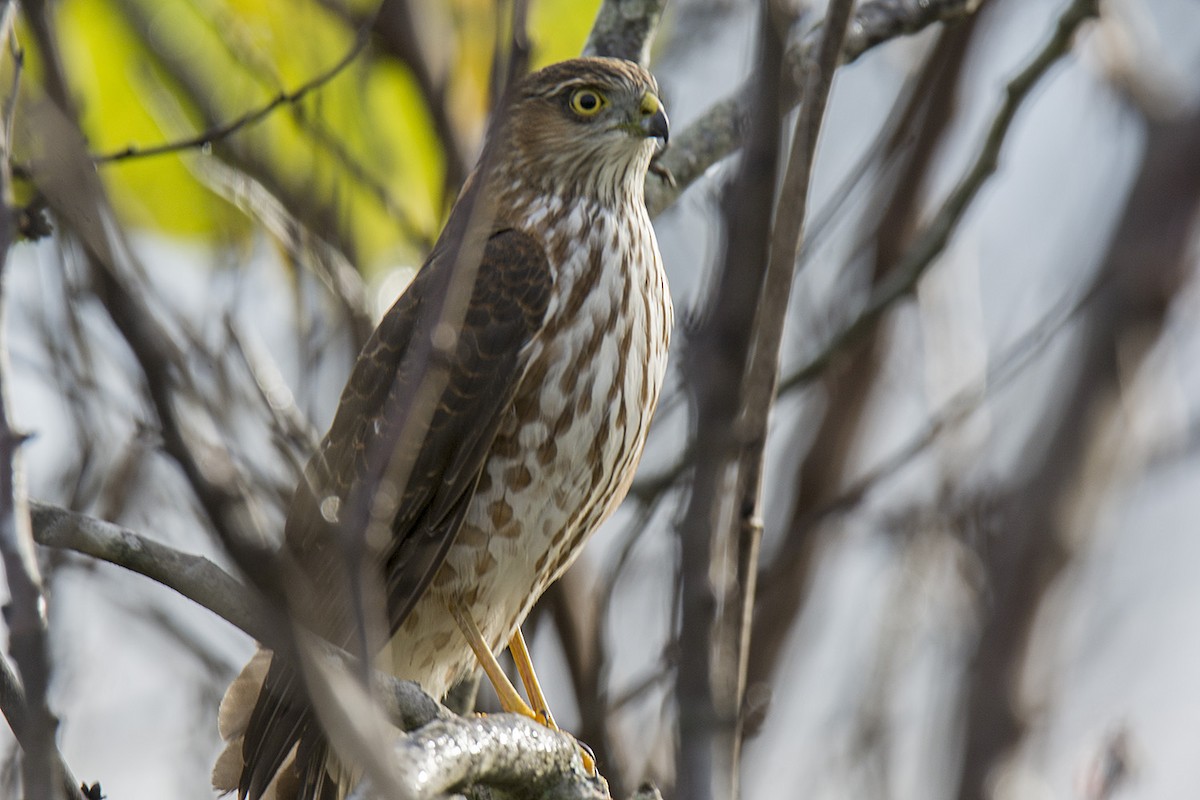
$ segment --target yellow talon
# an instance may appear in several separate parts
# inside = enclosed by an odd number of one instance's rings
[[[496,692],[502,709],[507,712],[520,714],[536,721],[555,731],[561,731],[554,719],[535,673],[527,646],[519,626],[508,644],[529,700],[529,705],[522,699],[489,647],[474,620],[466,608],[453,600],[449,605],[450,611]],[[594,754],[590,747],[575,738],[585,770],[590,777],[597,774]]]

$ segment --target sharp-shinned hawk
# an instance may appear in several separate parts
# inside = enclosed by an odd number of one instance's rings
[[[488,659],[510,643],[523,650],[519,626],[543,591],[575,560],[584,542],[614,510],[629,488],[664,377],[673,312],[662,264],[643,195],[643,183],[658,140],[667,140],[667,121],[654,78],[634,62],[588,57],[555,64],[526,77],[517,87],[501,124],[493,127],[480,162],[424,267],[380,323],[353,367],[336,415],[293,500],[285,529],[284,553],[296,566],[312,608],[304,622],[341,647],[353,644],[356,621],[344,584],[351,578],[338,521],[363,490],[373,453],[397,438],[396,427],[413,407],[417,385],[429,371],[431,319],[473,223],[487,222],[476,249],[479,267],[445,358],[429,414],[394,504],[387,544],[365,552],[384,596],[391,638],[375,664],[439,697],[477,667],[472,637]],[[328,798],[345,796],[353,769],[328,769],[327,747],[292,666],[261,650],[230,688],[221,706],[221,733],[230,743],[213,773],[214,786],[242,797]]]

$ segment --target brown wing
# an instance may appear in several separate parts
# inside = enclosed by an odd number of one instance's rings
[[[529,234],[506,229],[488,239],[461,330],[430,424],[418,450],[393,523],[393,539],[381,567],[387,591],[387,614],[392,633],[399,627],[436,572],[459,529],[499,425],[511,402],[523,373],[525,349],[542,325],[553,280],[541,244]],[[310,623],[334,643],[346,647],[358,631],[345,543],[335,537],[359,534],[337,528],[348,518],[348,506],[374,494],[377,469],[412,408],[416,388],[430,373],[428,337],[437,316],[437,298],[453,267],[454,254],[448,249],[435,249],[428,263],[380,323],[353,368],[333,422],[289,510],[284,542],[317,600],[319,614]],[[311,764],[325,749],[305,732],[314,729],[293,670],[278,658],[274,659],[246,732],[241,793],[257,797],[267,785],[295,742],[306,739],[302,761]],[[319,796],[318,786],[300,796]],[[332,496],[338,513],[330,513]]]

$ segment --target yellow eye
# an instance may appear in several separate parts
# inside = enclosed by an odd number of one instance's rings
[[[583,117],[592,117],[607,105],[608,101],[601,93],[593,89],[579,89],[572,93],[569,99],[569,105],[572,111]]]

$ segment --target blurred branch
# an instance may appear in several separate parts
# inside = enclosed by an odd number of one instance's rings
[[[753,324],[763,294],[768,267],[774,191],[779,171],[782,107],[780,102],[785,38],[792,20],[778,17],[779,7],[765,2],[759,12],[758,59],[751,81],[752,123],[736,177],[725,189],[722,199],[724,254],[701,322],[685,343],[684,374],[693,395],[695,412],[695,462],[690,494],[680,526],[680,662],[689,668],[677,670],[675,692],[679,721],[676,770],[678,795],[689,800],[703,800],[737,794],[733,739],[737,709],[733,702],[737,675],[718,671],[729,666],[730,657],[713,651],[728,642],[717,625],[718,599],[714,577],[714,564],[726,564],[732,555],[722,549],[732,544],[725,532],[747,509],[729,507],[741,499],[732,469],[740,441],[737,419],[754,335]]]
[[[204,149],[215,145],[261,122],[278,109],[286,107],[296,110],[302,101],[340,75],[361,56],[370,40],[369,33],[376,19],[373,15],[359,21],[351,46],[337,62],[292,90],[282,90],[260,107],[250,110],[230,121],[215,123],[203,132],[172,141],[150,146],[129,145],[119,150],[92,156],[97,164],[103,165]],[[369,191],[386,211],[408,240],[429,246],[428,235],[414,224],[390,190],[350,153],[343,143],[322,126],[296,112],[297,123],[346,170],[349,177]],[[181,67],[172,71],[179,78],[183,71]],[[137,13],[130,16],[135,21],[141,19]],[[183,83],[194,89],[188,81],[181,78]],[[162,51],[154,50],[165,61]],[[247,59],[243,54],[240,59],[244,63]]]
[[[453,717],[421,691],[416,684],[376,674],[378,690],[373,695],[389,718],[405,727],[418,728],[411,737],[395,733],[393,753],[395,771],[409,777],[417,798],[433,798],[473,782],[545,792],[544,797],[579,798],[608,797],[598,791],[583,772],[574,739],[514,715],[494,715],[485,719]],[[215,613],[261,641],[272,639],[270,624],[258,611],[261,606],[251,591],[204,557],[182,553],[119,526],[42,503],[33,503],[33,523],[38,542],[44,546],[68,549],[135,571],[166,586]],[[344,702],[346,687],[338,684],[338,695]],[[0,681],[0,700],[6,686]]]
[[[878,0],[863,3],[858,7],[843,44],[844,62],[849,63],[876,45],[899,36],[916,33],[937,22],[952,22],[973,14],[983,5],[984,0]],[[788,61],[791,68],[799,70],[805,57],[802,49],[789,52]],[[806,38],[804,48],[813,46],[808,41],[817,32],[811,31]]]
[[[369,307],[366,287],[362,276],[341,250],[326,241],[290,212],[284,203],[264,185],[243,171],[215,159],[202,159],[197,162],[197,175],[219,194],[259,221],[270,235],[274,236],[294,262],[304,265],[328,291],[348,321],[351,334],[352,350],[357,353],[366,342],[375,326],[374,316]]]
[[[960,391],[930,415],[924,427],[908,441],[844,488],[835,496],[796,516],[794,526],[809,529],[822,519],[850,510],[886,478],[896,473],[932,444],[945,432],[966,419],[994,394],[1033,362],[1068,324],[1075,319],[1096,299],[1108,276],[1099,272],[1092,283],[1071,303],[1057,305],[1045,314],[1009,347],[993,361],[993,365],[977,383]],[[763,585],[778,586],[785,580],[794,580],[800,562],[796,549],[805,545],[790,536],[759,580]],[[778,595],[761,595],[762,607],[758,616],[766,626],[773,615],[787,615],[777,605]]]
[[[806,599],[817,541],[814,511],[853,496],[844,486],[847,465],[864,422],[870,398],[881,374],[878,368],[886,349],[882,328],[876,328],[847,350],[836,369],[826,370],[821,377],[824,412],[813,441],[796,468],[792,482],[796,489],[785,536],[771,561],[759,569],[763,592],[754,621],[754,646],[747,680],[752,684],[769,685],[779,654]],[[953,114],[953,99],[978,16],[941,31],[920,72],[898,101],[871,152],[879,162],[893,162],[879,179],[875,191],[858,221],[860,248],[874,250],[874,258],[849,258],[840,278],[844,283],[877,284],[911,241],[922,202],[924,181]],[[813,241],[807,231],[801,259]],[[753,709],[760,720],[765,707]],[[752,731],[759,720],[752,720],[747,727]]]
[[[1058,378],[1057,415],[1027,444],[1028,466],[1019,472],[1018,482],[1002,495],[997,513],[1005,527],[977,550],[983,572],[983,603],[978,641],[970,662],[962,698],[964,719],[962,769],[957,797],[963,800],[985,798],[996,770],[1021,741],[1027,725],[1019,694],[1020,678],[1029,637],[1052,582],[1068,562],[1072,514],[1078,512],[1079,497],[1086,497],[1092,458],[1113,458],[1111,454],[1094,454],[1093,442],[1105,425],[1125,414],[1121,399],[1127,378],[1163,331],[1167,316],[1188,272],[1200,206],[1200,113],[1168,122],[1148,120],[1142,167],[1127,196],[1123,213],[1112,234],[1110,248],[1098,270],[1104,281],[1084,323],[1079,350],[1071,359],[1075,375]],[[1067,13],[1087,11],[1090,3],[1078,0]]]
[[[66,798],[75,793],[74,782],[58,754],[55,741],[58,722],[48,705],[51,666],[47,632],[46,600],[33,543],[20,449],[28,437],[14,430],[10,417],[10,367],[7,343],[6,265],[16,229],[9,213],[0,213],[0,552],[9,598],[4,610],[9,652],[20,674],[19,683],[4,662],[3,677],[6,714],[18,709],[8,720],[22,747],[21,774],[25,800]],[[7,104],[0,136],[0,197],[6,210],[12,205],[11,140],[13,104]],[[0,36],[7,46],[13,41],[17,3],[3,2]]]
[[[732,696],[729,701],[735,721],[731,745],[733,749],[733,796],[737,797],[742,733],[745,724],[744,701],[752,633],[763,524],[762,500],[767,434],[777,392],[783,332],[807,214],[810,183],[818,139],[855,0],[830,0],[815,57],[807,63],[801,81],[803,101],[797,117],[771,229],[769,255],[757,312],[753,321],[753,340],[747,358],[737,430],[739,449],[734,480],[734,498],[738,510],[728,530],[728,552],[735,552],[735,576],[723,605],[728,618],[720,629],[729,641],[715,649],[732,662],[720,668],[721,673],[733,675]]]
[[[366,567],[386,563],[400,503],[408,496],[407,488],[432,420],[449,382],[459,337],[439,335],[440,331],[462,332],[483,258],[484,244],[497,210],[491,196],[494,150],[485,150],[472,182],[456,204],[440,241],[446,244],[422,296],[422,312],[414,322],[404,367],[385,375],[392,387],[373,410],[384,422],[362,450],[354,477],[344,490],[337,519],[321,532],[288,533],[287,554],[332,535],[323,560],[340,559],[344,577],[325,583],[315,582],[305,553],[281,560],[282,572],[291,591],[284,595],[286,608],[299,620],[319,619],[312,604],[340,604],[347,614],[339,629],[320,631],[360,656],[360,670],[369,670],[369,661],[394,632],[388,621],[391,601],[381,581],[384,575]],[[372,785],[389,796],[417,796],[423,790],[421,774],[405,776],[405,767],[379,737],[382,721],[357,680],[348,670],[326,669],[323,661],[314,658],[303,637],[297,637],[295,652],[276,649],[275,658],[295,658],[313,711],[331,748],[345,764],[354,764]],[[493,77],[500,89],[499,108],[507,110],[528,64],[529,53],[525,27],[527,3],[517,0],[512,4],[509,46]],[[329,479],[317,468],[305,474],[310,481],[296,493],[303,503],[326,495]],[[493,119],[491,134],[502,141],[509,121],[503,112]],[[436,756],[452,764],[452,754],[439,752]],[[289,513],[289,524],[297,519],[295,507]],[[321,759],[323,747],[307,757]],[[334,484],[346,476],[332,476]]]
[[[225,318],[225,327],[234,345],[233,349],[250,375],[263,407],[269,415],[276,439],[280,442],[279,451],[285,455],[291,468],[290,491],[303,473],[306,457],[317,450],[321,437],[304,413],[298,407],[292,391],[266,346],[253,330],[248,330],[237,324],[231,316]]]
[[[54,741],[58,723],[46,702],[51,670],[47,640],[45,603],[40,576],[33,549],[19,448],[28,438],[12,429],[9,419],[8,357],[5,349],[0,349],[0,553],[9,595],[4,616],[8,631],[9,651],[20,672],[22,684],[26,689],[27,704],[22,772],[26,800],[59,797],[62,777],[57,770]],[[0,264],[6,262],[12,227],[0,221]],[[3,269],[0,265],[0,287],[4,284]],[[0,307],[5,298],[0,290]]]
[[[444,53],[441,48],[430,47],[421,31],[429,28],[420,21],[420,14],[430,10],[416,7],[408,0],[383,0],[370,25],[378,48],[408,67],[424,100],[445,156],[444,188],[447,197],[453,199],[466,179],[471,167],[470,148],[463,131],[451,116],[446,95],[448,70],[435,62],[436,55]],[[325,6],[357,25],[362,21],[340,0],[318,0]]]
[[[1137,775],[1137,761],[1133,734],[1128,725],[1123,724],[1111,731],[1105,737],[1100,750],[1088,762],[1082,780],[1082,800],[1113,800]]]
[[[710,167],[739,148],[746,134],[750,99],[755,95],[752,88],[743,87],[730,97],[713,105],[693,124],[672,139],[671,146],[658,161],[676,179],[673,185],[652,178],[646,184],[646,201],[653,217],[675,202],[682,193]],[[842,47],[842,63],[851,63],[874,46],[900,36],[915,33],[937,22],[949,22],[973,14],[984,0],[875,0],[858,5]],[[800,81],[806,65],[814,59],[822,33],[822,25],[818,25],[787,51],[785,81],[780,93],[789,108],[800,102]]]
[[[981,188],[997,169],[1000,152],[1017,112],[1037,84],[1061,58],[1069,52],[1075,32],[1082,23],[1098,14],[1098,0],[1075,0],[1060,18],[1051,37],[1022,71],[1005,86],[1004,99],[989,127],[979,151],[964,174],[925,229],[896,265],[878,282],[864,308],[852,322],[840,331],[810,360],[780,383],[780,392],[788,391],[805,385],[823,373],[833,359],[875,325],[896,301],[908,295],[943,250]]]
[[[836,358],[868,332],[894,303],[908,295],[924,273],[943,251],[950,237],[984,183],[995,171],[1001,149],[1017,110],[1029,96],[1035,85],[1069,49],[1071,36],[1061,30],[1061,23],[1053,37],[1022,72],[1007,85],[1004,99],[974,160],[934,217],[899,261],[876,286],[864,308],[855,319],[837,333],[806,363],[783,379],[777,390],[781,395],[804,387],[824,375]],[[632,495],[644,503],[673,486],[693,466],[696,456],[693,448],[689,446],[674,464],[653,475],[639,478],[631,491]],[[1072,31],[1088,17],[1075,18],[1069,10],[1063,19],[1072,25]]]
[[[208,559],[201,556],[182,552],[116,524],[33,500],[30,505],[34,539],[39,545],[76,552],[122,567],[152,579],[216,614],[259,641],[268,641],[272,638],[271,627],[260,611],[263,602],[251,590]]]
[[[598,769],[607,778],[610,791],[617,796],[623,795],[629,778],[625,765],[618,760],[618,750],[614,747],[607,727],[610,720],[604,683],[608,670],[609,658],[603,634],[601,600],[584,579],[584,573],[578,564],[548,588],[539,605],[548,604],[563,652],[580,716],[579,739],[590,746]]]
[[[196,150],[219,143],[224,139],[260,122],[276,110],[285,105],[295,105],[342,73],[363,51],[368,40],[364,30],[359,30],[351,46],[343,56],[331,66],[290,91],[282,91],[264,105],[249,111],[230,121],[215,125],[193,136],[149,146],[130,145],[119,150],[93,156],[95,163],[102,165],[130,160],[149,158],[191,150]]]
[[[22,751],[28,754],[41,746],[30,737],[30,711],[20,680],[12,670],[7,660],[0,656],[0,709]],[[89,789],[86,785],[78,784],[55,744],[51,741],[48,755],[51,760],[52,769],[61,777],[61,785],[57,792],[49,796],[90,800]]]
[[[279,590],[265,587],[275,574],[264,566],[272,562],[272,551],[262,527],[259,510],[236,464],[222,445],[204,440],[186,423],[193,404],[204,410],[205,402],[192,384],[191,373],[175,336],[155,317],[122,261],[133,262],[131,251],[116,224],[106,224],[115,218],[104,189],[84,146],[84,140],[71,106],[42,104],[31,109],[28,116],[47,144],[47,155],[31,165],[33,181],[64,228],[78,237],[95,281],[94,292],[139,365],[163,439],[163,449],[181,470],[215,531],[247,575],[260,582],[259,588],[270,596]],[[37,44],[49,65],[58,64],[56,41],[48,24],[37,31]],[[48,88],[66,82],[55,69],[45,72]]]
[[[221,137],[212,142],[213,151],[223,161],[253,177],[284,205],[289,212],[347,256],[352,264],[355,260],[355,244],[350,221],[336,203],[336,198],[313,192],[311,182],[307,177],[279,168],[274,162],[275,149],[273,143],[262,137],[255,137],[256,129],[252,126],[239,129],[246,135]],[[210,128],[222,128],[227,114],[221,104],[222,92],[213,90],[206,67],[197,65],[173,46],[157,16],[159,4],[136,0],[115,0],[115,5],[161,69],[174,81],[192,106]]]
[[[582,54],[586,56],[603,56],[621,58],[639,63],[645,67],[649,66],[651,45],[666,0],[603,0]]]

